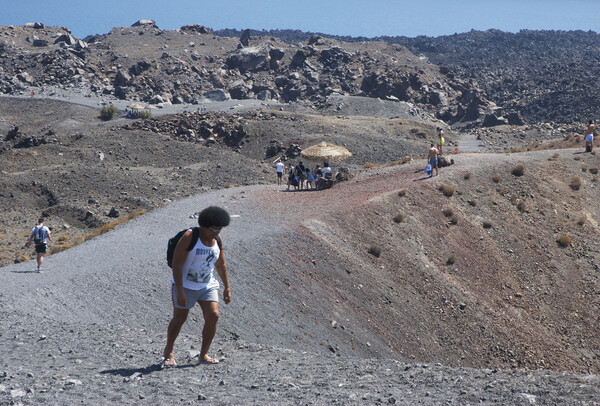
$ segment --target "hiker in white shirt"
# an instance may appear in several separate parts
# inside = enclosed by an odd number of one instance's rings
[[[29,247],[32,241],[34,241],[35,247],[37,266],[37,272],[40,273],[42,272],[42,268],[44,257],[44,255],[47,251],[47,241],[51,241],[51,232],[49,228],[44,225],[44,219],[40,218],[37,225],[33,229],[26,242],[25,247]]]

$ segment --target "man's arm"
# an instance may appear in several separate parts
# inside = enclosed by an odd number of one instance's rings
[[[216,268],[221,280],[222,280],[224,286],[223,299],[227,305],[231,300],[231,292],[230,285],[228,277],[227,268],[223,252],[221,249],[220,255],[215,265]]]
[[[25,242],[25,247],[28,247],[31,243],[32,239],[33,241],[34,235],[34,231],[32,231],[29,236],[26,243]]]
[[[187,258],[188,253],[187,248],[191,242],[192,238],[192,230],[187,230],[178,242],[173,255],[172,267],[173,277],[177,292],[177,304],[183,307],[187,306],[187,302],[183,285],[182,268]]]

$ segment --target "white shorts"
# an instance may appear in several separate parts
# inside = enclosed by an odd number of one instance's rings
[[[593,142],[593,134],[589,133],[591,134],[586,134],[585,137],[585,141],[588,142]]]
[[[218,302],[218,287],[213,287],[205,289],[195,290],[184,288],[187,304],[186,302],[186,307],[182,307],[177,304],[177,290],[174,283],[172,285],[172,299],[174,307],[180,309],[190,309],[199,301],[203,301]]]

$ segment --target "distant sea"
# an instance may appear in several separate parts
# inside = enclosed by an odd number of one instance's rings
[[[300,1],[254,0],[250,2],[238,0],[179,0],[172,2],[161,0],[146,0],[142,3],[117,0],[105,0],[101,2],[82,2],[78,0],[29,0],[7,3],[0,14],[0,25],[22,25],[28,22],[41,22],[47,25],[67,26],[79,39],[94,34],[106,34],[115,26],[129,26],[140,19],[153,19],[161,29],[175,29],[187,24],[201,24],[213,29],[296,29],[307,32],[318,32],[327,34],[371,37],[382,36],[437,36],[479,30],[497,29],[510,32],[517,32],[523,29],[540,30],[567,30],[600,31],[600,0],[368,0],[304,0]]]

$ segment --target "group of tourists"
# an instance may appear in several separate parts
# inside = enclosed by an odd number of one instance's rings
[[[332,171],[328,162],[324,162],[323,168],[317,164],[314,170],[304,165],[301,160],[295,167],[291,162],[287,167],[280,159],[275,165],[277,173],[277,179],[278,185],[282,185],[283,183],[284,174],[287,175],[287,190],[289,191],[291,186],[296,190],[318,190],[323,188],[322,186],[323,180],[332,180]]]

